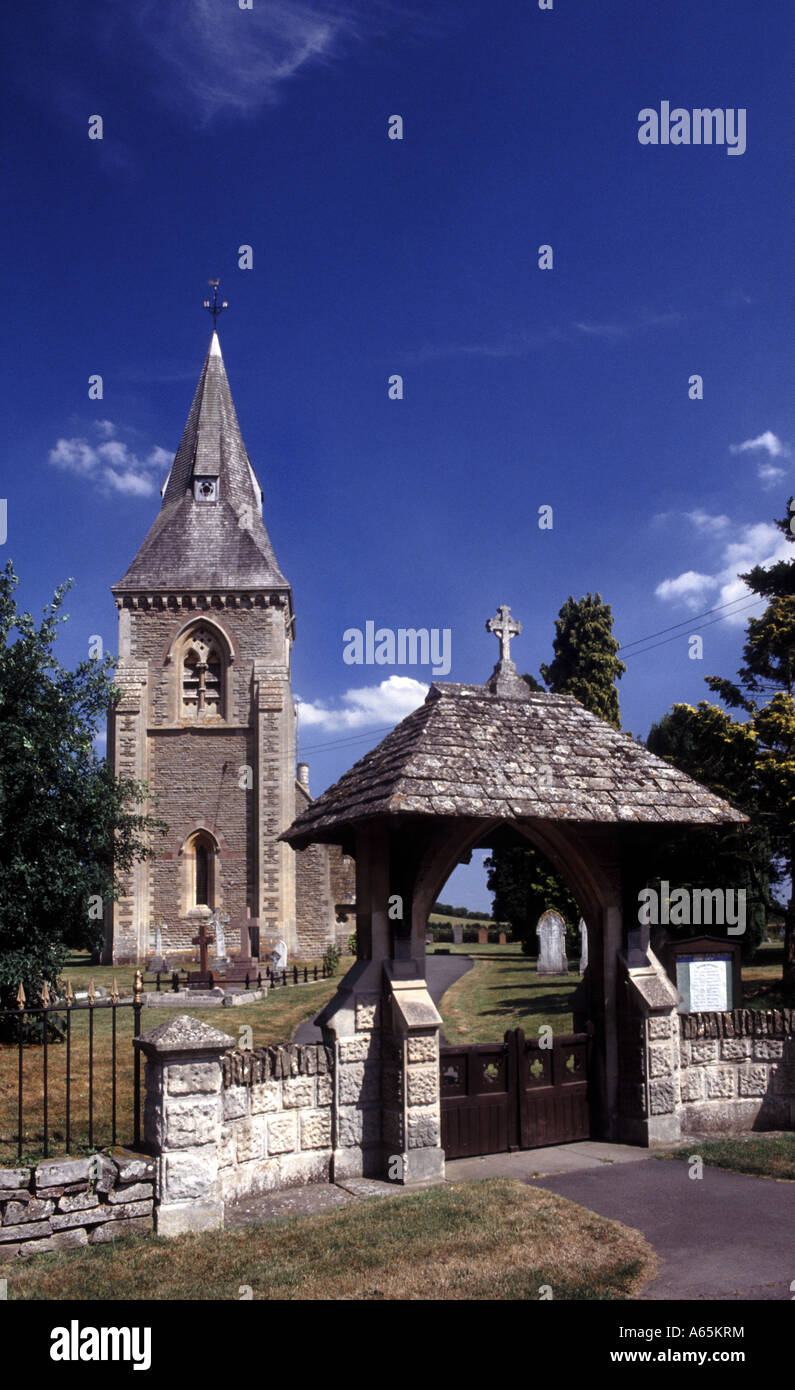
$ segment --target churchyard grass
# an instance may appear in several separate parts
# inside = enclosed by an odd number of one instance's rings
[[[320,1215],[293,1217],[226,1231],[171,1239],[135,1238],[4,1266],[8,1299],[93,1300],[238,1300],[247,1285],[256,1300],[538,1300],[545,1284],[555,1300],[623,1300],[633,1298],[657,1270],[654,1252],[639,1232],[597,1215],[546,1191],[501,1178],[382,1198],[368,1198]]]
[[[743,996],[743,1004],[745,1008],[762,1009],[781,1008],[785,1006],[781,982],[783,954],[783,948],[781,943],[761,943],[757,949],[754,960],[742,966]]]
[[[579,982],[579,975],[537,977],[535,960],[522,954],[518,942],[504,945],[451,948],[457,954],[471,955],[474,961],[473,968],[446,991],[440,1005],[445,1041],[452,1043],[480,1043],[500,1040],[506,1030],[522,1027],[527,1034],[536,1035],[540,1025],[550,1025],[557,1036],[573,1032],[571,997]]]
[[[71,1072],[72,1155],[85,1154],[111,1142],[111,1050],[112,1010],[102,1007],[94,1008],[94,1144],[88,1148],[88,1010],[75,1010],[72,1015]],[[252,1047],[287,1043],[298,1024],[316,1013],[334,993],[339,979],[352,962],[352,957],[343,957],[337,977],[295,987],[279,987],[262,1000],[234,1008],[222,1007],[194,1011],[202,1021],[231,1035],[238,1042],[249,1042],[239,1031],[243,1026],[252,1028]],[[133,1009],[119,1009],[117,1019],[117,1136],[121,1144],[133,1141]],[[42,1091],[42,1046],[29,1044],[23,1050],[24,1132],[22,1161],[34,1162],[42,1156],[42,1127],[40,1119]],[[17,1164],[17,1101],[18,1051],[15,1045],[1,1045],[0,1050],[0,1167]],[[48,1049],[48,1093],[50,1157],[65,1153],[65,1045],[51,1043]],[[90,978],[109,989],[114,975],[123,997],[131,992],[134,968],[79,967],[67,970],[75,989],[86,987]],[[141,1028],[145,1032],[181,1013],[192,1012],[187,1004],[142,1009]]]
[[[442,944],[442,950],[452,954],[471,957],[474,967],[446,992],[440,1005],[446,1040],[451,1043],[498,1042],[505,1030],[520,1027],[527,1033],[536,1033],[541,1024],[549,1024],[557,1036],[574,1030],[569,1000],[581,977],[573,968],[567,976],[539,977],[536,973],[536,959],[522,955],[520,942],[502,944]],[[744,1007],[756,1009],[783,1008],[781,985],[781,945],[766,942],[757,951],[755,960],[742,968]]]
[[[750,1134],[709,1139],[695,1138],[674,1149],[656,1153],[654,1157],[688,1159],[695,1155],[701,1156],[705,1166],[723,1168],[737,1172],[795,1182],[795,1133],[754,1133]]]

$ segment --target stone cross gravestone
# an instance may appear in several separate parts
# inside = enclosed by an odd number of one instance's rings
[[[536,933],[539,944],[537,971],[538,975],[559,975],[568,973],[568,963],[565,948],[565,921],[556,910],[546,910],[537,923]]]
[[[226,975],[227,982],[244,983],[247,976],[250,984],[256,982],[259,962],[252,954],[250,928],[259,925],[259,919],[251,917],[250,908],[246,907],[244,916],[236,921],[229,923],[230,927],[238,928],[240,935],[240,953],[236,959],[232,960],[227,968]]]
[[[206,920],[202,918],[199,925],[197,937],[192,938],[192,944],[198,945],[200,959],[198,972],[189,972],[187,979],[188,988],[195,989],[203,989],[209,986],[211,973],[209,968],[208,955],[211,939],[208,933]]]
[[[579,975],[583,975],[588,965],[588,933],[586,923],[581,917],[579,921],[580,941]]]

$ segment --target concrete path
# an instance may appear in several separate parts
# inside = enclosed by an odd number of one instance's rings
[[[444,956],[428,955],[426,959],[426,978],[429,992],[434,1002],[438,1007],[444,992],[464,974],[472,968],[473,962],[469,957],[457,955]],[[299,1025],[294,1032],[291,1041],[295,1043],[305,1044],[323,1041],[321,1031],[310,1019]]]
[[[563,1170],[568,1158],[554,1159],[554,1170],[542,1159],[540,1169],[557,1174],[543,1178],[528,1176],[523,1180],[554,1192],[596,1212],[642,1231],[662,1262],[658,1276],[647,1285],[641,1296],[644,1300],[791,1300],[791,1282],[795,1277],[795,1183],[745,1175],[704,1166],[702,1179],[692,1179],[687,1161],[649,1158],[645,1150],[636,1150],[643,1158],[627,1161],[616,1152],[614,1163],[596,1162],[590,1166]],[[446,1165],[450,1179],[458,1164]],[[563,1146],[583,1151],[585,1145]]]
[[[425,1189],[426,1184],[412,1184],[400,1185],[374,1179],[353,1178],[340,1181],[336,1184],[317,1183],[298,1186],[275,1192],[265,1192],[224,1205],[224,1229],[231,1229],[291,1216],[312,1216],[363,1199],[379,1196],[394,1197]]]

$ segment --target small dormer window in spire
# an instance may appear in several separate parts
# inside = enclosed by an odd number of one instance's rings
[[[205,503],[218,501],[218,477],[205,477],[194,479],[194,497],[196,501]]]

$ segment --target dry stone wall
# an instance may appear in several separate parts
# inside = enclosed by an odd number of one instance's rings
[[[86,1158],[46,1160],[35,1165],[0,1170],[0,1262],[36,1253],[65,1250],[110,1241],[118,1237],[152,1230],[155,1189],[155,1163],[149,1156],[120,1149]]]

